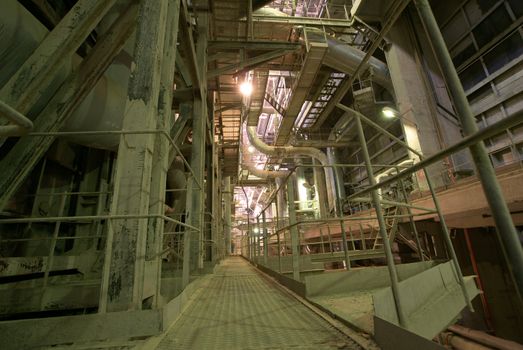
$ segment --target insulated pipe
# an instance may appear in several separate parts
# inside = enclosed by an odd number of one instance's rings
[[[250,164],[242,164],[242,169],[247,170],[253,175],[262,179],[271,179],[287,177],[290,173],[289,171],[273,171],[269,170],[259,169],[254,166]]]
[[[328,50],[326,54],[325,53],[323,64],[344,73],[351,75],[356,71],[359,65],[363,60],[365,56],[365,52],[336,39],[329,37],[327,38]],[[386,64],[378,59],[371,57],[363,68],[363,70],[370,70],[371,76],[371,80],[382,86],[390,92],[394,91],[393,89],[388,68]]]
[[[279,146],[272,146],[265,144],[262,140],[258,138],[255,126],[247,126],[246,124],[248,138],[250,142],[256,149],[265,154],[279,157],[292,156],[308,156],[318,161],[324,168],[326,179],[329,206],[333,207],[334,201],[332,194],[332,183],[331,179],[333,178],[332,169],[329,165],[330,165],[327,157],[322,151],[316,148],[310,147]]]

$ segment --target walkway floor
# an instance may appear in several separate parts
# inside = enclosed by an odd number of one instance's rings
[[[178,320],[169,330],[156,349],[228,349],[361,349],[359,346],[294,298],[283,291],[261,275],[257,270],[240,257],[231,257],[223,261],[205,288],[188,307]]]

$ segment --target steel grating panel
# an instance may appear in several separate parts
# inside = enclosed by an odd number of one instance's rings
[[[360,347],[302,304],[273,285],[244,260],[238,257],[230,257],[222,263],[206,288],[188,308],[159,344],[158,349],[325,349],[360,349]]]

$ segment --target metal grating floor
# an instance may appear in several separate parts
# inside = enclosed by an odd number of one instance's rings
[[[295,299],[273,285],[244,260],[238,257],[230,257],[221,263],[209,284],[169,330],[156,349],[316,349],[362,349],[355,343]]]

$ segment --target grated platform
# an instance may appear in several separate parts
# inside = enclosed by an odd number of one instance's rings
[[[230,257],[221,264],[207,286],[167,332],[157,349],[308,349],[362,349],[359,345],[352,341],[298,301],[275,286],[240,257]]]

